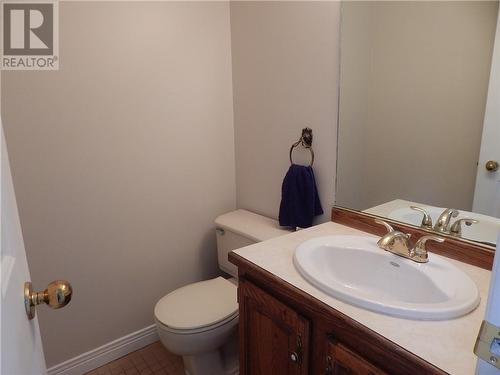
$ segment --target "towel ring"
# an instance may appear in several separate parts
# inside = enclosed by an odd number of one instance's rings
[[[313,141],[312,129],[306,127],[306,128],[302,129],[302,133],[300,138],[297,142],[293,143],[290,149],[289,154],[289,158],[292,165],[293,163],[292,154],[294,148],[300,145],[302,145],[304,148],[309,149],[311,156],[311,161],[309,165],[310,166],[312,166],[314,162],[314,152],[312,148],[312,139]]]

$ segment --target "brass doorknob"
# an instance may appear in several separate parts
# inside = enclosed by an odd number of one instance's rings
[[[34,292],[32,286],[32,282],[25,282],[24,287],[24,301],[26,313],[30,320],[35,317],[35,308],[37,305],[45,303],[54,309],[58,309],[64,307],[71,301],[72,293],[72,288],[70,283],[64,280],[56,280],[51,282],[45,290],[40,292]]]
[[[486,170],[490,172],[496,172],[499,168],[499,164],[497,161],[493,160],[488,160],[485,165]]]

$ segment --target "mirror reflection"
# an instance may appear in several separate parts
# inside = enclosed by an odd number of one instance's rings
[[[471,1],[467,2],[344,2],[342,6],[341,73],[336,203],[341,206],[361,210],[446,234],[491,245],[495,245],[500,227],[500,172],[498,168],[500,157],[500,37],[498,31],[498,2]]]

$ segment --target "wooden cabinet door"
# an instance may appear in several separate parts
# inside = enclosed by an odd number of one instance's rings
[[[239,303],[240,355],[240,375],[303,375],[308,374],[309,323],[295,311],[251,283],[245,280],[240,280],[238,292]]]
[[[328,347],[327,368],[326,373],[329,375],[387,375],[385,372],[379,369],[340,343],[333,342],[329,342]]]

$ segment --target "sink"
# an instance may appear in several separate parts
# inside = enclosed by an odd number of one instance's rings
[[[294,255],[294,263],[299,272],[307,281],[335,298],[354,305],[377,312],[399,317],[418,320],[442,320],[455,318],[469,313],[478,306],[480,299],[477,287],[471,278],[443,257],[430,253],[428,263],[418,263],[398,256],[378,248],[377,239],[369,236],[335,235],[315,238],[302,243],[297,248]]]
[[[470,226],[462,225],[462,238],[492,244],[496,244],[498,234],[500,230],[500,219],[485,215],[459,210],[459,214],[458,217],[452,219],[452,222],[459,219],[466,218],[477,219],[479,222]],[[418,226],[420,226],[422,219],[422,214],[413,210],[408,207],[403,207],[391,211],[388,215],[389,218]],[[425,209],[431,217],[434,224],[437,220],[437,219],[444,210],[443,208],[421,205],[421,207]]]

